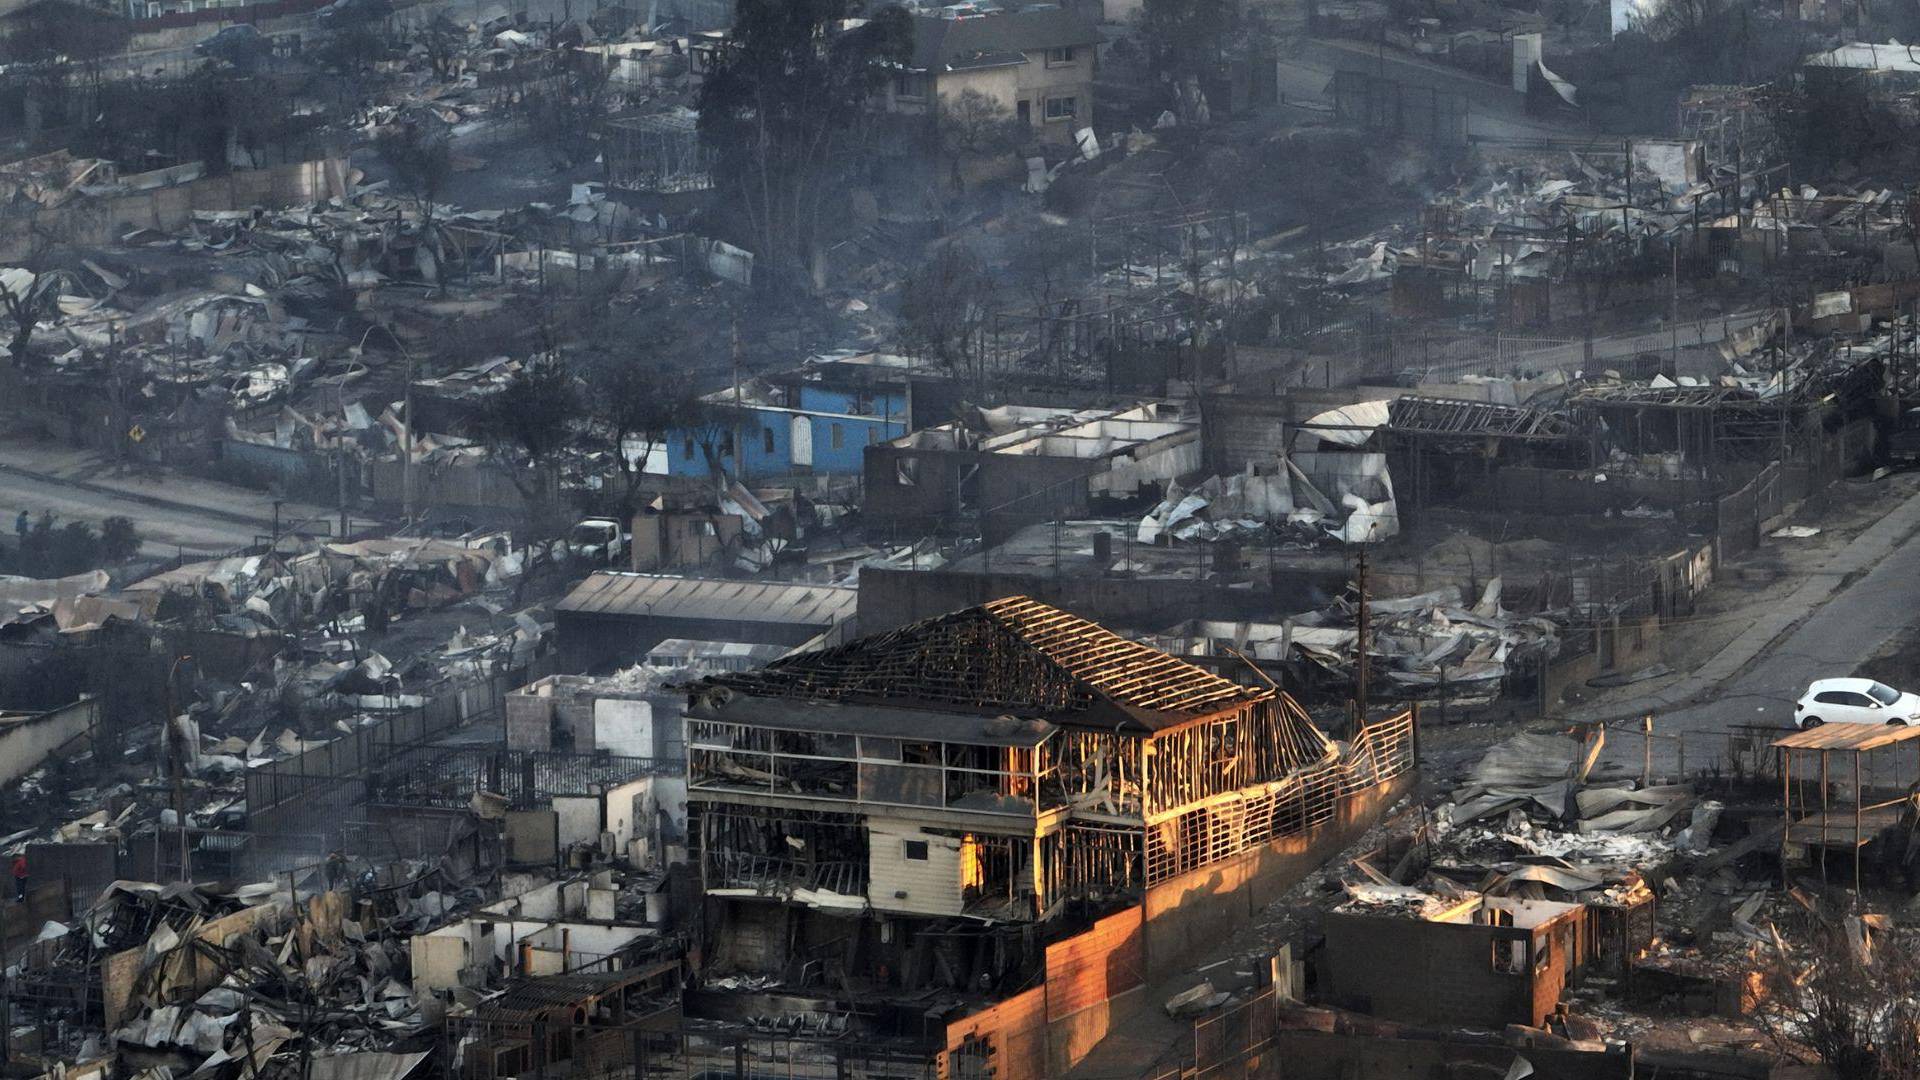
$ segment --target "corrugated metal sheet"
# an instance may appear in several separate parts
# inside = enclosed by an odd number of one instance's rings
[[[960,857],[961,841],[957,838],[926,834],[918,827],[881,818],[869,818],[869,901],[875,909],[933,915],[960,915],[963,909]],[[905,856],[906,841],[924,842],[927,850],[926,860],[910,859]]]
[[[602,571],[589,576],[555,607],[557,612],[828,626],[853,616],[858,589],[837,586],[695,578],[624,572]]]

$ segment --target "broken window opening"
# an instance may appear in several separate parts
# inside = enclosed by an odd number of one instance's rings
[[[710,888],[748,888],[769,896],[804,888],[857,896],[866,893],[868,860],[867,832],[856,815],[796,811],[762,814],[706,808],[691,834],[698,839],[700,866]]]
[[[1526,941],[1501,938],[1497,938],[1492,941],[1491,970],[1497,974],[1519,975],[1528,971],[1525,960],[1526,948]]]
[[[921,840],[902,840],[902,857],[908,860],[917,861],[927,861],[929,857],[929,846],[927,841]]]

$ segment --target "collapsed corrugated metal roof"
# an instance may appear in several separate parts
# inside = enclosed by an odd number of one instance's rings
[[[837,623],[854,615],[857,589],[824,585],[695,578],[625,572],[605,571],[592,574],[556,605],[556,611],[570,614],[647,616],[826,626]]]

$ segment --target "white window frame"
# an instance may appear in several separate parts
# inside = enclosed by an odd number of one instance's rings
[[[1076,46],[1069,45],[1065,46],[1052,47],[1046,50],[1045,59],[1045,67],[1063,67],[1072,66],[1078,62]]]
[[[1078,98],[1076,94],[1056,97],[1048,97],[1043,100],[1043,112],[1044,120],[1049,123],[1075,121],[1078,117]],[[1056,115],[1054,106],[1056,102],[1063,102],[1068,103],[1068,110]]]

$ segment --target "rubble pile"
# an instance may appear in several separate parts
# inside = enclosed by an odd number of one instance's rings
[[[1391,695],[1417,697],[1444,686],[1465,696],[1449,700],[1491,699],[1499,693],[1500,685],[1523,658],[1535,662],[1552,657],[1558,650],[1559,630],[1545,617],[1523,617],[1507,613],[1501,606],[1502,578],[1493,578],[1473,605],[1466,605],[1460,587],[1451,586],[1416,596],[1370,601],[1368,651],[1371,674],[1383,681],[1380,689]],[[1350,678],[1356,658],[1358,604],[1345,595],[1328,608],[1293,619],[1287,639],[1297,653],[1339,679]]]

